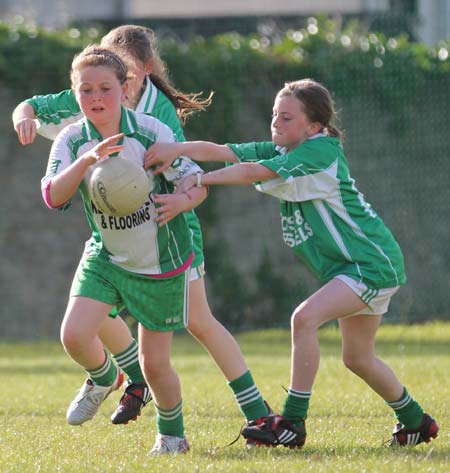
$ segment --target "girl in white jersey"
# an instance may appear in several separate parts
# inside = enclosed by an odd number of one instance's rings
[[[112,158],[118,153],[127,159],[143,164],[146,150],[156,141],[170,142],[174,140],[171,129],[155,118],[126,109],[121,105],[127,90],[127,68],[118,56],[109,50],[91,46],[75,57],[72,64],[71,77],[73,90],[84,116],[77,122],[68,126],[58,134],[51,149],[46,175],[42,181],[43,198],[49,207],[66,210],[76,190],[80,190],[87,218],[92,231],[92,237],[87,244],[72,284],[69,302],[61,328],[61,339],[68,354],[88,372],[90,381],[87,394],[94,390],[100,403],[120,382],[122,374],[105,354],[97,335],[113,306],[124,305],[139,323],[139,357],[146,380],[151,389],[155,404],[158,435],[152,453],[184,452],[189,448],[184,433],[180,381],[170,362],[170,353],[173,330],[185,327],[187,320],[187,289],[189,268],[193,258],[192,245],[187,225],[182,214],[174,215],[161,226],[156,207],[157,193],[170,193],[183,177],[202,170],[190,160],[183,158],[156,182],[155,188],[141,208],[129,216],[118,218],[104,214],[92,204],[85,185],[99,161]],[[184,197],[179,203],[183,212],[202,201],[206,196],[206,189]]]
[[[171,127],[178,141],[186,141],[180,123],[192,113],[206,107],[211,100],[200,100],[196,94],[185,95],[171,86],[166,74],[165,67],[154,45],[154,34],[149,28],[133,25],[124,25],[110,31],[101,41],[101,45],[114,50],[126,59],[129,72],[126,105],[140,112],[149,113]],[[205,290],[203,245],[201,228],[196,214],[192,211],[184,214],[192,236],[194,255],[190,277],[190,294],[188,330],[208,351],[226,378],[247,421],[253,421],[267,414],[267,408],[235,340],[230,333],[213,315],[209,306]],[[141,380],[142,376],[138,371],[137,348],[125,323],[119,318],[109,317],[100,329],[99,335],[104,344],[114,355],[115,360],[131,380],[112,418],[113,423],[125,423],[136,417],[149,397]],[[36,117],[40,122],[39,133],[51,139],[62,126],[79,118],[80,108],[71,91],[65,91],[54,95],[34,97],[19,104],[13,114],[14,127],[22,144],[32,143],[36,134]],[[67,414],[82,408],[76,397]],[[82,395],[86,386],[87,380],[80,391]],[[84,402],[89,402],[85,395]]]
[[[293,448],[302,448],[306,438],[305,420],[320,358],[317,329],[330,320],[338,319],[343,339],[343,360],[346,366],[378,393],[395,412],[398,422],[393,432],[392,445],[415,445],[437,437],[438,427],[433,418],[424,412],[399,381],[393,371],[375,355],[375,336],[383,314],[387,312],[390,299],[405,281],[402,253],[392,234],[357,189],[350,175],[341,142],[341,133],[331,124],[335,114],[331,97],[327,89],[313,80],[307,79],[285,84],[275,97],[271,129],[273,142],[226,145],[203,142],[154,145],[146,157],[146,167],[159,165],[159,173],[179,155],[185,155],[200,161],[218,161],[240,163],[223,169],[187,178],[185,190],[194,186],[226,184],[230,185],[255,183],[258,190],[280,199],[281,222],[284,240],[323,282],[323,287],[298,306],[291,317],[292,339],[292,358],[290,386],[281,416],[271,414],[262,422],[251,424],[242,430],[249,444],[282,445]]]

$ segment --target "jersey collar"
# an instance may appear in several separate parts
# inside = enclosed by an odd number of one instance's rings
[[[122,106],[121,109],[120,132],[127,136],[133,135],[137,131],[138,127],[135,115],[133,111]],[[89,141],[96,139],[101,142],[103,138],[95,128],[91,121],[84,117],[83,122],[83,128],[82,132],[85,139]]]
[[[141,97],[138,104],[135,109],[135,111],[143,113],[147,113],[151,114],[153,110],[154,106],[156,102],[158,90],[156,86],[152,83],[149,76],[146,76],[146,86],[144,92]]]
[[[328,136],[323,133],[324,132],[321,132],[317,133],[309,137],[308,140],[310,140],[323,137]]]
[[[286,147],[282,147],[276,144],[275,149],[278,153],[282,155],[287,154],[287,152],[288,152]],[[319,132],[314,135],[311,136],[305,141],[328,136],[321,132]]]

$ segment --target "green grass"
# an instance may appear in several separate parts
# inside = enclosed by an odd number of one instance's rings
[[[0,405],[0,472],[177,472],[241,472],[260,473],[311,472],[450,472],[449,400],[450,396],[450,324],[435,323],[421,326],[383,326],[379,332],[378,352],[381,357],[390,364],[413,395],[439,422],[441,429],[438,439],[432,443],[404,449],[390,449],[383,445],[383,440],[388,440],[395,421],[390,409],[361,381],[345,369],[340,360],[340,334],[333,325],[320,331],[322,353],[321,366],[312,397],[307,425],[308,437],[304,450],[294,451],[282,447],[246,450],[242,439],[230,447],[225,446],[236,437],[243,422],[232,395],[221,374],[199,345],[186,335],[175,337],[173,360],[183,383],[186,431],[192,450],[185,455],[154,458],[149,455],[155,433],[153,406],[147,407],[139,421],[125,426],[113,426],[108,420],[121,394],[117,391],[107,399],[95,419],[81,427],[70,427],[65,420],[66,407],[84,378],[82,371],[71,362],[57,342],[42,342],[33,344],[13,343],[0,343],[1,400]],[[237,337],[260,389],[275,410],[281,410],[285,395],[281,387],[289,382],[290,341],[288,331],[272,330],[244,334]]]

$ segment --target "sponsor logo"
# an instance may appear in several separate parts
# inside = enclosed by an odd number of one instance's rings
[[[285,243],[290,247],[295,247],[303,243],[313,236],[314,232],[310,226],[305,220],[300,210],[296,209],[293,215],[286,216],[282,216],[281,220],[283,237]]]

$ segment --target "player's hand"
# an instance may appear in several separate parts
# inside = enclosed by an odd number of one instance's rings
[[[124,146],[122,145],[115,145],[115,143],[124,136],[122,133],[111,136],[99,143],[89,151],[82,155],[80,159],[82,159],[89,165],[94,164],[106,158],[112,154],[122,151]]]
[[[31,118],[22,118],[14,124],[14,128],[17,134],[19,142],[23,145],[33,144],[36,136],[37,125],[35,120]]]
[[[153,174],[156,175],[161,173],[165,170],[169,168],[178,156],[178,153],[176,147],[176,143],[159,143],[159,142],[152,145],[146,152],[144,156],[144,168],[147,169],[152,168]]]
[[[177,184],[175,194],[180,194],[188,192],[188,191],[194,187],[196,187],[197,180],[196,175],[189,175],[180,180],[181,181]]]
[[[190,199],[188,195],[183,193],[178,194],[154,194],[154,202],[160,205],[155,208],[158,214],[156,220],[161,228],[162,227],[179,214],[185,212],[191,208],[191,204]]]

